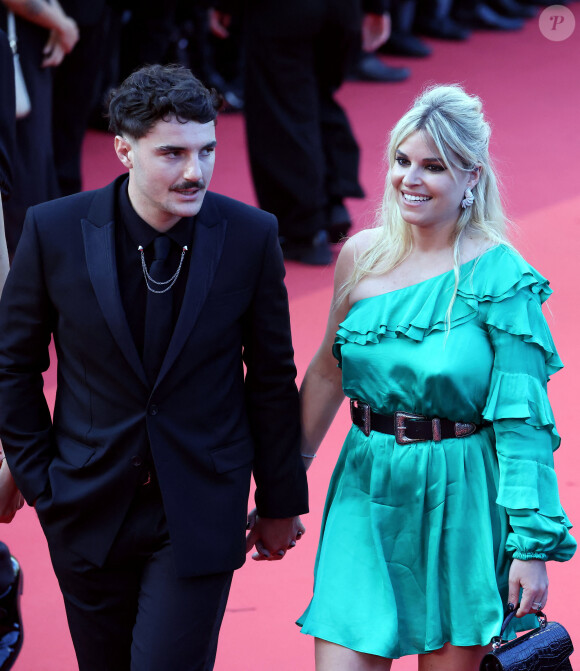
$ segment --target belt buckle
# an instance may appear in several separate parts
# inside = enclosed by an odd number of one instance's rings
[[[358,409],[362,415],[362,421],[363,425],[359,427],[367,438],[370,434],[371,428],[370,406],[368,403],[355,399],[350,399],[350,413],[352,422],[358,425],[356,421],[355,413]]]
[[[455,434],[456,438],[460,438],[467,437],[475,433],[477,429],[477,424],[470,422],[455,422]]]
[[[401,411],[394,412],[394,433],[396,442],[400,445],[405,445],[420,442],[425,442],[426,439],[420,438],[411,438],[405,435],[406,428],[405,421],[407,419],[425,419],[424,416]]]

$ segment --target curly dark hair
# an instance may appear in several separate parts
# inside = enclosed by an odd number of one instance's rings
[[[222,96],[213,89],[208,89],[192,73],[189,69],[179,65],[150,65],[141,68],[133,73],[116,89],[110,93],[108,109],[109,129],[117,135],[127,135],[135,139],[143,138],[159,120],[167,120],[173,117],[184,124],[190,121],[205,123],[215,120],[223,102]]]

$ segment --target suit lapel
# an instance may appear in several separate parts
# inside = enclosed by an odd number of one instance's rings
[[[222,253],[227,223],[221,214],[213,198],[211,193],[207,193],[202,207],[196,218],[194,239],[190,262],[188,278],[182,305],[176,326],[156,382],[156,386],[174,364],[197,320],[212,284],[215,273]]]
[[[124,356],[144,384],[148,386],[147,379],[132,336],[123,307],[119,288],[115,254],[114,219],[114,204],[117,185],[122,176],[95,196],[87,218],[82,220],[82,227],[86,260],[90,279],[103,315],[112,334]]]

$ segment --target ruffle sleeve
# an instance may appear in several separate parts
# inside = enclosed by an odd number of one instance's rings
[[[573,554],[577,545],[569,532],[571,525],[561,506],[552,456],[560,443],[547,393],[547,380],[563,366],[542,312],[542,305],[552,293],[548,281],[510,247],[501,244],[462,266],[457,291],[450,315],[447,314],[454,287],[454,274],[448,272],[415,285],[380,296],[363,299],[354,304],[336,334],[333,351],[341,367],[341,348],[347,344],[375,344],[390,338],[404,338],[419,342],[435,331],[445,332],[476,318],[486,330],[494,354],[487,398],[483,395],[480,413],[483,420],[493,423],[500,473],[497,503],[507,510],[511,526],[507,547],[514,557],[568,560]]]
[[[417,342],[421,341],[433,331],[445,331],[448,326],[447,317],[447,310],[452,297],[454,284],[449,272],[417,285],[389,293],[389,301],[376,303],[383,297],[379,296],[363,299],[354,304],[345,320],[339,325],[333,347],[333,354],[341,366],[341,347],[347,343],[362,345],[367,344],[375,344],[386,338],[406,337]],[[452,328],[477,317],[477,301],[467,300],[458,294],[454,303],[450,321]]]
[[[493,423],[500,474],[497,503],[507,510],[511,528],[505,548],[519,559],[549,559],[564,561],[571,558],[576,548],[576,542],[569,532],[571,525],[560,503],[556,475],[554,471],[553,452],[561,445],[547,393],[547,383],[551,375],[563,367],[540,307],[551,292],[547,281],[514,252],[506,250],[507,257],[502,265],[501,280],[494,290],[480,297],[480,317],[486,325],[494,354],[494,359],[489,392],[483,414],[484,419]]]

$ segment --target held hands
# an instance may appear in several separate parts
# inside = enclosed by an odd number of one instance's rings
[[[248,515],[248,526],[250,530],[246,538],[246,552],[248,552],[255,546],[256,551],[251,558],[258,561],[274,561],[281,560],[289,549],[293,548],[305,532],[305,528],[298,516],[289,518],[277,519],[260,517],[254,508]]]
[[[520,606],[516,613],[516,617],[522,617],[529,613],[533,613],[544,608],[548,597],[548,580],[545,561],[536,559],[524,560],[514,559],[511,565],[509,575],[509,603],[516,604],[520,601],[520,586],[523,591]]]

